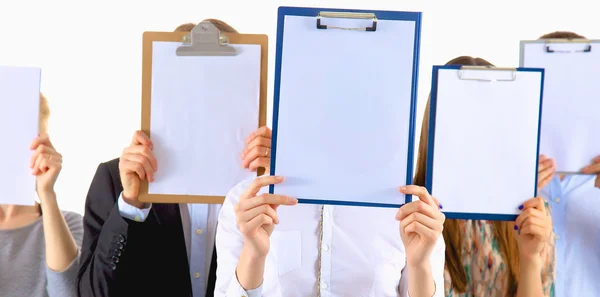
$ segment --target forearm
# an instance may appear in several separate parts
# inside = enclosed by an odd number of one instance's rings
[[[517,291],[517,297],[543,297],[544,295],[542,283],[541,272],[541,259],[525,260],[521,258],[520,268],[520,272],[519,285]]]
[[[236,270],[236,274],[239,284],[246,290],[252,290],[260,287],[263,281],[264,277],[264,272],[266,257],[262,256],[255,256],[245,245],[240,255]]]
[[[42,216],[45,240],[46,258],[46,266],[53,271],[60,272],[68,268],[76,258],[78,254],[78,249],[74,239],[60,210],[57,203],[56,195],[53,191],[52,193],[40,193],[41,206],[43,215]]]
[[[436,285],[433,277],[432,270],[430,265],[421,265],[423,266],[408,267],[408,293],[410,297],[431,297],[435,295],[436,289]]]

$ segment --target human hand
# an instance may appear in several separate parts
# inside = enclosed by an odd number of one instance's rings
[[[270,236],[274,229],[275,224],[279,224],[279,220],[276,210],[281,205],[294,205],[298,203],[297,199],[285,196],[265,193],[257,196],[260,189],[266,186],[283,182],[284,178],[275,176],[262,176],[255,179],[245,192],[240,196],[240,200],[234,207],[237,221],[237,225],[244,238],[244,246],[246,250],[250,252],[252,257],[266,257],[270,248]]]
[[[270,165],[270,155],[272,132],[266,125],[255,130],[246,140],[246,147],[242,153],[241,157],[242,159],[242,167],[250,169],[251,171],[255,171],[259,168],[265,168],[266,172],[268,172]]]
[[[123,187],[122,198],[127,203],[138,208],[142,208],[144,204],[138,200],[141,180],[147,179],[150,182],[154,181],[154,174],[157,170],[157,162],[152,152],[153,147],[153,143],[145,133],[141,131],[136,131],[132,139],[130,146],[124,149],[119,161],[119,171],[121,180]]]
[[[32,170],[32,174],[36,176],[36,188],[38,195],[41,198],[51,196],[47,194],[54,194],[54,186],[58,176],[62,168],[62,155],[56,151],[49,139],[48,134],[42,134],[35,138],[30,147],[33,152],[30,162],[30,167]]]
[[[401,193],[419,196],[419,200],[404,204],[399,210],[395,219],[400,221],[400,235],[406,251],[407,257],[407,265],[411,267],[429,267],[430,263],[430,257],[437,241],[443,230],[443,225],[445,220],[445,216],[440,210],[441,206],[428,192],[426,188],[412,185],[399,188]]]
[[[592,164],[583,168],[581,172],[588,174],[595,174],[596,176],[595,182],[595,186],[600,189],[600,156],[596,156],[592,161]]]
[[[553,179],[555,175],[556,165],[553,159],[549,158],[544,155],[539,155],[538,172],[538,191],[542,189]]]
[[[523,261],[532,261],[537,263],[541,261],[541,254],[547,244],[552,231],[552,224],[551,217],[546,208],[545,202],[542,198],[538,197],[527,200],[519,209],[523,211],[517,218],[515,222],[515,228],[516,238],[519,249],[520,256]]]

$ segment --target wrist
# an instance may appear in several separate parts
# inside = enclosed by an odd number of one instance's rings
[[[129,198],[129,197],[133,197],[128,195],[124,192],[123,192],[121,196],[122,196],[124,202],[130,205],[139,209],[145,208],[144,207],[145,203],[141,202],[136,198],[138,197],[133,198]]]
[[[245,245],[244,245],[235,272],[238,282],[243,289],[247,291],[249,290],[253,290],[261,286],[264,278],[264,269],[266,261],[266,256],[263,256],[253,251],[253,249]]]
[[[37,194],[39,198],[41,203],[48,201],[56,200],[56,194],[53,189],[48,189],[50,190],[41,190],[37,191]]]
[[[530,256],[524,255],[520,255],[520,264],[521,270],[535,270],[540,271],[542,267],[542,261],[541,256],[534,256],[528,255]]]

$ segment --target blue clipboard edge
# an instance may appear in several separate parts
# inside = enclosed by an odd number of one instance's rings
[[[446,65],[444,66],[433,66],[432,75],[432,83],[430,99],[430,111],[427,154],[426,165],[426,189],[432,194],[432,181],[433,157],[435,137],[435,123],[437,102],[438,82],[438,76],[439,70],[457,70],[461,68],[461,65]],[[453,219],[478,220],[488,220],[515,221],[518,215],[506,214],[467,213],[449,212],[444,212],[446,218]],[[541,68],[526,68],[520,67],[515,69],[518,72],[540,72],[541,76],[541,84],[538,123],[536,154],[536,164],[539,163],[539,155],[541,128],[543,100],[543,95],[545,76],[545,70]],[[538,196],[537,189],[537,165],[536,166],[534,192],[534,196]],[[533,197],[526,197],[523,203],[528,199]]]
[[[278,123],[278,118],[280,93],[281,73],[284,23],[286,15],[317,17],[320,11],[365,13],[375,13],[378,19],[385,20],[394,20],[415,21],[415,30],[413,64],[413,78],[411,90],[411,104],[409,130],[409,138],[407,162],[407,176],[406,185],[413,184],[414,142],[417,101],[418,71],[420,48],[420,37],[422,13],[418,12],[383,11],[367,10],[322,8],[294,7],[283,6],[278,8],[277,30],[276,41],[276,53],[272,124],[272,137],[270,171],[270,175],[275,175],[276,167],[276,162]],[[346,201],[319,200],[313,199],[305,199],[297,197],[301,203],[311,203],[324,204],[343,205],[366,206],[391,207],[398,207],[402,204],[396,205],[352,202]],[[405,204],[412,201],[412,195],[405,195]],[[269,193],[274,194],[275,185],[269,185]]]

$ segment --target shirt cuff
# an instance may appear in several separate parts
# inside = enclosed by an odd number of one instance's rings
[[[122,217],[128,219],[138,222],[144,222],[148,216],[151,209],[152,204],[145,204],[143,208],[140,209],[125,202],[122,197],[122,192],[119,196],[117,203],[119,212]]]
[[[228,288],[226,296],[231,297],[239,297],[237,296],[246,297],[261,297],[262,295],[262,283],[258,288],[251,290],[246,290],[240,285],[236,275],[234,273],[234,276]]]

